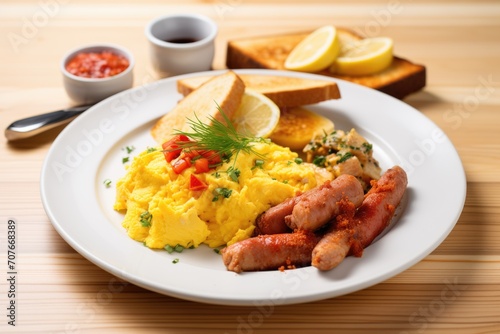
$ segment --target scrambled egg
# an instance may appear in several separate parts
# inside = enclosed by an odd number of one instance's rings
[[[316,178],[315,167],[307,163],[298,163],[295,159],[299,156],[289,149],[270,143],[258,143],[253,146],[253,150],[264,156],[262,165],[256,163],[260,158],[254,154],[240,151],[236,160],[232,159],[210,172],[195,175],[208,185],[208,189],[201,191],[189,191],[190,175],[194,173],[194,167],[188,168],[178,175],[173,171],[171,165],[167,163],[161,150],[147,150],[138,155],[129,166],[127,174],[117,182],[117,194],[114,209],[120,211],[126,211],[123,224],[132,239],[142,242],[150,248],[162,248],[169,246],[197,247],[203,243],[211,247],[229,245],[252,236],[255,220],[259,214],[293,196],[299,191],[305,191],[313,188],[324,179]],[[230,178],[226,170],[233,166],[241,172],[236,182]],[[217,196],[217,189],[223,188],[230,192],[229,196]]]

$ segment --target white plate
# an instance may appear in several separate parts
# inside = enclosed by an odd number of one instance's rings
[[[121,224],[123,216],[112,209],[115,193],[114,184],[125,172],[121,159],[128,154],[121,149],[130,145],[136,148],[133,155],[155,144],[148,132],[155,120],[170,110],[181,97],[176,90],[176,77],[149,84],[120,93],[94,106],[70,124],[55,140],[44,162],[41,178],[41,194],[45,209],[56,230],[74,249],[101,268],[127,281],[156,292],[189,300],[216,304],[237,305],[290,304],[330,298],[362,289],[383,281],[405,270],[425,257],[443,241],[457,222],[464,204],[466,189],[465,175],[459,156],[450,141],[437,126],[415,109],[400,101],[377,91],[337,79],[343,99],[324,102],[310,108],[334,120],[337,129],[349,130],[354,127],[373,144],[375,156],[384,170],[396,164],[402,165],[408,173],[409,185],[404,209],[397,223],[381,238],[367,248],[361,258],[349,257],[339,266],[330,272],[320,272],[311,267],[285,271],[252,272],[240,274],[226,271],[220,256],[207,247],[171,254],[164,251],[154,251],[129,238]],[[243,70],[235,72],[281,75],[330,80],[335,80],[308,74],[261,70]],[[111,179],[114,185],[107,189],[103,184],[104,179]],[[178,263],[171,262],[178,257]],[[195,76],[201,73],[182,76]]]

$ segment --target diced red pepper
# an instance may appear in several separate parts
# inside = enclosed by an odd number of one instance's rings
[[[195,171],[195,173],[204,173],[209,171],[210,169],[209,164],[209,160],[206,158],[199,158],[194,161]]]
[[[181,142],[189,142],[190,140],[187,136],[183,135],[175,135],[174,137],[162,144],[163,153],[164,153],[166,161],[169,162],[178,157],[182,151],[178,143]]]
[[[190,167],[194,164],[195,168],[195,173],[202,173],[209,172],[211,168],[221,163],[222,159],[218,152],[211,150],[199,150],[187,148],[183,148],[182,142],[191,142],[188,136],[179,134],[181,135],[176,135],[162,145],[164,155],[167,162],[171,164],[173,171],[178,174],[182,173],[186,169]]]
[[[202,181],[195,176],[196,175],[191,174],[190,177],[190,184],[189,189],[193,191],[205,190],[209,187]]]
[[[171,163],[173,171],[177,174],[179,174],[183,171],[191,166],[191,163],[189,158],[181,158],[179,157],[174,160]]]
[[[199,151],[193,149],[189,149],[182,152],[182,154],[186,156],[191,158],[192,159],[198,156],[200,156],[200,155]]]
[[[208,159],[209,163],[209,165],[216,165],[220,163],[221,163],[222,160],[219,153],[215,151],[211,150],[206,150],[208,151],[201,151],[200,153],[203,157]]]
[[[181,150],[175,150],[169,149],[171,150],[165,150],[165,148],[163,152],[166,160],[166,161],[170,163],[171,161],[179,156]]]

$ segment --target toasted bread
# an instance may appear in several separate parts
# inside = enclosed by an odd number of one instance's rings
[[[229,69],[248,68],[284,69],[284,64],[288,55],[294,47],[311,32],[304,33],[298,33],[274,36],[248,38],[230,41],[228,42],[226,64]],[[339,78],[379,90],[400,99],[425,87],[426,81],[426,68],[421,65],[415,64],[407,60],[395,56],[390,67],[376,74],[364,76],[351,76],[339,75],[331,72],[327,69],[316,73],[322,75]],[[352,31],[344,28],[337,28],[340,40],[359,39],[364,38]]]
[[[336,83],[331,81],[298,78],[287,76],[264,75],[256,74],[240,74],[239,76],[243,81],[246,87],[263,94],[269,98],[280,108],[287,107],[293,107],[317,103],[327,100],[340,98],[340,92]],[[177,89],[181,94],[186,95],[190,93],[195,89],[211,78],[211,76],[201,76],[182,79],[177,81]]]
[[[314,136],[318,134],[331,133],[334,129],[334,123],[329,119],[313,112],[303,107],[295,107],[291,108],[287,108],[282,111],[277,127],[274,130],[270,137],[271,141],[282,146],[289,147],[291,150],[300,151],[309,143]]]
[[[189,125],[187,121],[188,118],[194,120],[195,116],[205,123],[209,124],[209,116],[224,122],[224,118],[220,112],[219,107],[230,119],[240,105],[245,89],[245,85],[241,79],[232,71],[228,71],[220,75],[214,77],[207,81],[198,88],[181,100],[171,111],[166,114],[155,124],[151,130],[151,134],[156,141],[161,144],[170,138],[175,130],[186,131],[190,131]]]

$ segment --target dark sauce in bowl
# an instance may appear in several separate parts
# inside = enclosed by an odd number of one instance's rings
[[[190,38],[189,37],[185,38],[180,38],[170,39],[164,40],[169,43],[180,44],[185,44],[197,42],[198,40],[194,38]]]

